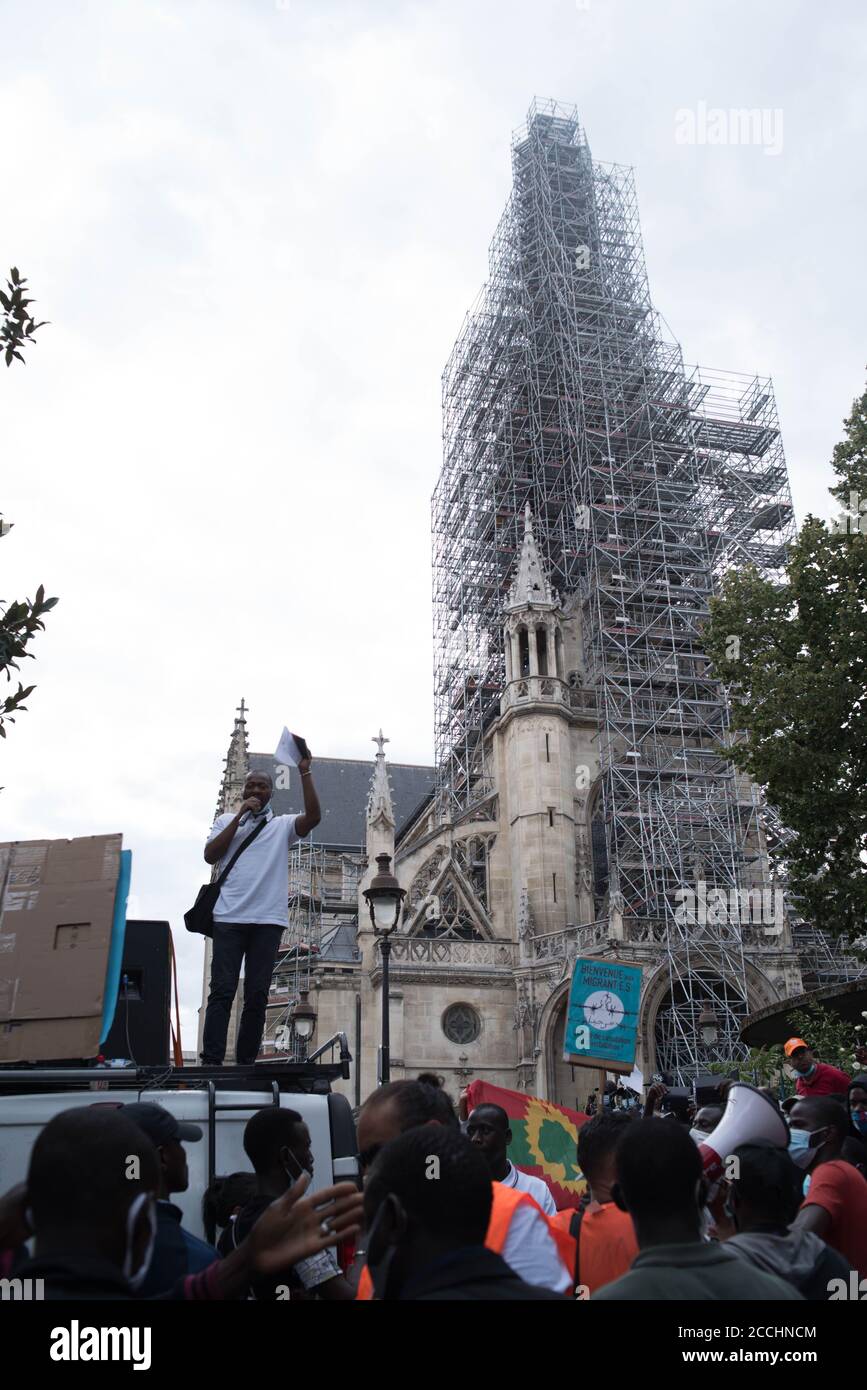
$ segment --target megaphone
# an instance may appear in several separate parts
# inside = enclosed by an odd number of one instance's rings
[[[740,1145],[763,1139],[780,1148],[787,1148],[789,1143],[789,1130],[784,1118],[769,1099],[754,1087],[746,1083],[736,1082],[730,1086],[723,1116],[716,1128],[698,1147],[702,1157],[706,1177],[711,1183],[716,1182],[723,1176],[725,1159]]]

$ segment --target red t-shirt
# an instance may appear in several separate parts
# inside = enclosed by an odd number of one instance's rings
[[[841,1093],[845,1095],[851,1082],[851,1078],[845,1073],[829,1064],[817,1063],[815,1073],[808,1079],[798,1076],[796,1083],[796,1090],[800,1096],[817,1096]]]
[[[853,1165],[841,1160],[834,1160],[820,1165],[814,1170],[808,1193],[803,1205],[819,1205],[830,1215],[831,1224],[824,1238],[828,1244],[838,1251],[858,1273],[860,1278],[867,1278],[867,1181]]]

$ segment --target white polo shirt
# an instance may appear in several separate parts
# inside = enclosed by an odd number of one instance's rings
[[[507,1187],[511,1187],[527,1193],[532,1196],[545,1213],[552,1216],[556,1214],[557,1208],[550,1190],[544,1180],[528,1174],[516,1168],[510,1162],[510,1170],[502,1184]]]
[[[240,857],[232,869],[220,892],[213,914],[215,923],[276,925],[285,929],[288,925],[288,848],[301,838],[296,831],[297,815],[274,815],[269,804],[266,813],[266,826]],[[251,835],[257,822],[251,816],[238,829],[219,866],[220,873],[242,842]],[[207,844],[234,819],[233,813],[225,813],[217,817],[208,838]]]

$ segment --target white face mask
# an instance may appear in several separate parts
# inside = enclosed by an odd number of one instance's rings
[[[151,1194],[143,1192],[136,1197],[128,1209],[126,1229],[126,1247],[122,1272],[132,1290],[137,1291],[143,1283],[151,1263],[157,1232],[155,1204]],[[138,1269],[134,1273],[132,1269],[133,1253],[133,1234],[137,1217],[146,1203],[150,1233],[147,1247]]]
[[[690,1136],[697,1145],[707,1142],[709,1135],[706,1133],[694,1128],[689,1130]]]

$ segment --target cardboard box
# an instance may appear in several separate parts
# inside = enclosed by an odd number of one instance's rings
[[[122,834],[114,834],[65,840],[0,843],[0,1063],[86,1059],[98,1055],[107,971],[121,860]]]

